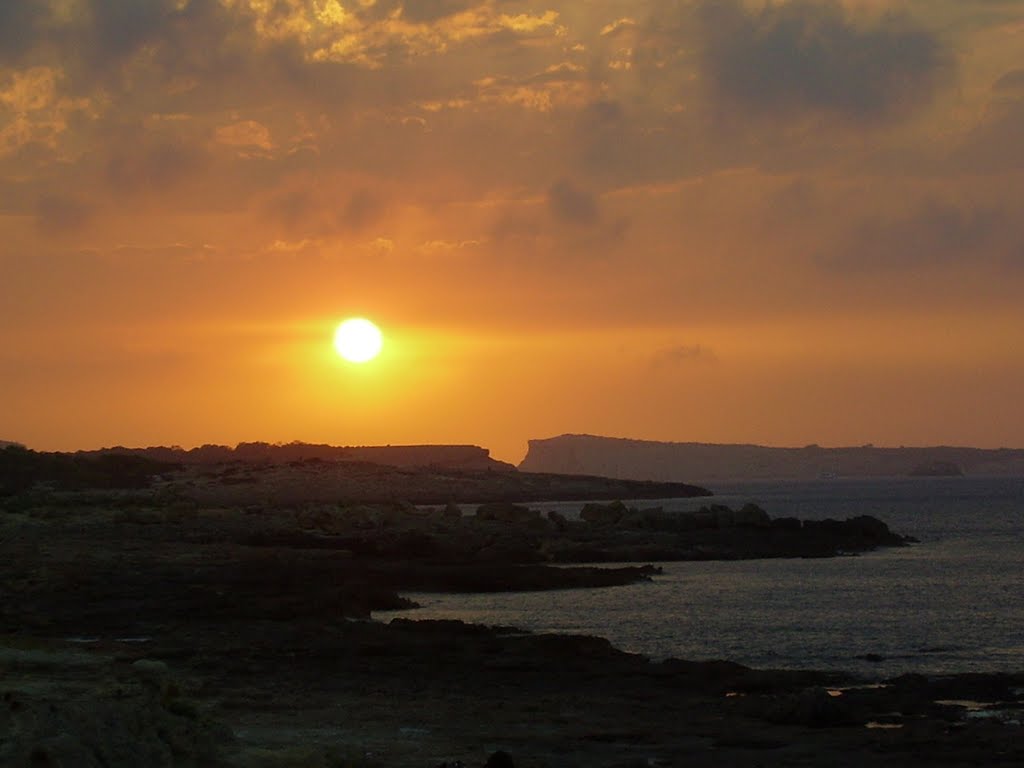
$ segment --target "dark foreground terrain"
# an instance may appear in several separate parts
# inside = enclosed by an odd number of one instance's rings
[[[0,766],[111,768],[142,766],[453,766],[699,766],[1024,765],[1021,713],[1024,675],[907,676],[876,686],[833,673],[752,670],[729,662],[652,661],[616,650],[599,638],[539,635],[446,622],[394,621],[386,625],[368,619],[373,610],[405,605],[400,592],[612,587],[658,576],[651,560],[797,556],[820,557],[906,543],[873,518],[811,524],[771,519],[756,506],[733,511],[716,505],[689,516],[611,504],[587,505],[580,521],[542,515],[508,501],[483,505],[464,516],[455,506],[420,508],[401,502],[356,505],[340,494],[327,504],[318,485],[312,501],[267,502],[261,492],[218,505],[216,488],[265,488],[264,482],[232,483],[233,472],[205,478],[204,495],[184,493],[189,483],[129,466],[132,483],[40,481],[0,497]],[[306,464],[270,473],[295,493],[309,468]],[[596,561],[637,562],[615,568],[557,565]]]

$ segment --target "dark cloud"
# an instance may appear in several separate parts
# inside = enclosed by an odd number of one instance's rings
[[[142,138],[138,142],[119,147],[113,151],[107,163],[106,174],[108,183],[115,192],[123,195],[160,194],[175,188],[198,175],[209,161],[203,149],[198,145],[172,139],[151,141]]]
[[[1006,234],[1007,217],[998,210],[979,207],[961,207],[933,201],[902,217],[864,219],[852,229],[842,244],[820,258],[820,263],[827,268],[845,272],[850,271],[928,268],[956,263],[969,263],[990,255]]]
[[[627,238],[631,225],[630,217],[604,211],[599,198],[567,179],[562,179],[548,188],[540,205],[532,203],[508,206],[499,213],[490,229],[489,237],[499,248],[512,250],[521,257],[525,253],[530,253],[530,260],[540,263],[549,259],[555,254],[567,264],[606,257],[620,247]]]
[[[588,104],[581,110],[577,120],[577,129],[584,134],[591,134],[618,129],[625,121],[625,112],[621,104],[616,101],[608,100],[600,100]]]
[[[268,38],[258,34],[256,15],[242,4],[226,5],[216,0],[86,0],[61,17],[40,11],[16,10],[24,7],[45,6],[42,2],[0,2],[0,60],[17,55],[61,67],[64,90],[85,97],[99,90],[121,103],[144,110],[213,110],[265,102],[267,94],[280,89],[311,100],[335,101],[347,91],[343,82],[351,66],[308,61],[298,41],[291,38]],[[265,22],[273,24],[275,14],[292,13],[289,3],[274,3]]]
[[[1001,173],[1011,170],[1024,168],[1024,99],[997,108],[992,117],[974,131],[955,155],[958,166],[968,172]]]
[[[303,188],[285,191],[276,195],[265,204],[264,211],[268,216],[281,223],[289,233],[295,233],[307,226],[316,207],[313,198],[308,189]]]
[[[187,12],[191,3],[179,10],[176,3],[166,0],[91,0],[87,5],[87,15],[91,22],[90,30],[94,39],[95,51],[115,60],[119,60],[135,53],[139,48],[164,36],[187,17]]]
[[[281,223],[291,236],[306,238],[315,238],[336,235],[342,232],[355,233],[364,231],[380,219],[386,208],[385,199],[366,188],[354,190],[341,205],[336,199],[329,199],[315,191],[313,184],[305,185],[278,193],[263,206],[264,213]]]
[[[49,18],[48,9],[44,3],[19,0],[9,0],[0,3],[0,63],[10,63],[18,61],[22,56],[32,49],[37,37]]]
[[[47,236],[59,236],[76,233],[88,226],[94,215],[94,208],[89,204],[74,198],[61,195],[43,195],[38,199],[35,210],[36,226],[39,232]]]
[[[600,212],[597,200],[593,195],[577,187],[569,181],[563,179],[551,186],[547,193],[547,205],[550,212],[558,221],[570,223],[576,225],[592,225],[600,220]]]
[[[368,8],[363,12],[373,18],[385,18],[400,8],[402,17],[410,21],[418,23],[432,22],[467,10],[480,4],[479,0],[381,0]]]
[[[338,220],[344,229],[352,231],[361,231],[377,220],[383,212],[384,204],[382,200],[371,192],[365,189],[354,191],[340,212]]]
[[[640,172],[638,165],[631,128],[624,109],[618,101],[602,100],[585,105],[576,118],[571,137],[573,152],[578,155],[581,166],[589,173],[604,175],[617,172],[633,176]]]
[[[993,87],[996,92],[1024,92],[1024,69],[1017,69],[1006,73],[995,83]]]
[[[927,101],[951,70],[951,57],[945,46],[934,35],[905,16],[889,12],[865,24],[851,18],[838,2],[819,3],[802,0],[786,3],[770,3],[759,9],[747,9],[737,0],[705,0],[699,14],[704,33],[702,73],[714,97],[724,103],[754,113],[785,117],[795,110],[818,112],[864,121],[890,116]]]
[[[952,154],[952,165],[955,170],[977,173],[1003,173],[1024,167],[1024,70],[1014,70],[1001,77],[993,87],[993,95],[984,118],[965,138]]]

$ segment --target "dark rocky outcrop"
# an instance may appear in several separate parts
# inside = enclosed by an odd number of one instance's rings
[[[505,502],[492,502],[478,507],[475,513],[477,519],[487,521],[495,521],[516,524],[527,524],[536,523],[541,520],[540,512],[521,505]]]

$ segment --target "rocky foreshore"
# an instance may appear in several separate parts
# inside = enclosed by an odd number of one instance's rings
[[[252,493],[243,504],[217,504],[178,492],[158,475],[150,480],[131,463],[129,488],[38,482],[0,497],[0,765],[18,767],[209,766],[219,768],[378,766],[474,766],[831,765],[1019,765],[1023,757],[1019,724],[1023,676],[977,675],[933,679],[910,675],[875,687],[837,673],[752,670],[730,662],[653,661],[617,650],[599,638],[542,635],[449,622],[369,621],[372,610],[411,606],[401,595],[408,591],[491,591],[605,587],[657,578],[659,560],[767,557],[824,557],[906,543],[875,518],[812,522],[773,518],[753,504],[735,511],[714,503],[687,515],[618,502],[580,504],[578,520],[501,500],[463,509],[450,504],[425,507],[397,501],[373,504],[313,499],[280,502]],[[605,568],[582,564],[598,561],[636,564]],[[231,487],[234,473],[206,479]]]
[[[327,614],[311,621],[206,620],[168,625],[152,637],[116,638],[111,635],[47,640],[10,634],[0,640],[0,663],[4,671],[0,709],[0,765],[15,767],[135,768],[139,766],[206,766],[210,768],[286,768],[486,766],[493,768],[680,766],[1020,766],[1024,760],[1021,726],[1024,675],[907,676],[868,685],[839,673],[757,670],[722,661],[653,663],[593,637],[541,635],[448,622],[344,622]]]

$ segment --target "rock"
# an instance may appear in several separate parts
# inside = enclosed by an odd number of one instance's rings
[[[720,529],[732,528],[735,524],[735,513],[727,507],[713,507],[713,514],[715,515],[716,527]]]
[[[892,533],[887,524],[880,520],[871,516],[864,515],[846,520],[845,525],[858,534],[872,541],[883,543],[895,543],[902,542],[901,538]]]
[[[503,750],[498,750],[492,753],[485,764],[485,768],[514,768],[514,763],[509,753]]]
[[[549,510],[547,514],[548,519],[555,527],[557,531],[564,532],[569,526],[569,521],[565,516],[555,510]]]
[[[441,513],[442,520],[456,522],[461,520],[463,516],[461,508],[457,505],[451,502],[449,502],[444,508]]]
[[[480,505],[477,509],[475,515],[477,519],[517,524],[523,524],[538,520],[542,517],[539,510],[532,510],[524,506],[505,502],[494,502]]]
[[[696,513],[681,513],[674,516],[672,529],[683,532],[697,530],[698,524]]]
[[[140,659],[132,663],[132,670],[145,687],[161,696],[165,695],[170,687],[170,673],[167,663],[158,660]]]
[[[757,505],[752,503],[747,503],[740,510],[736,511],[734,517],[736,526],[741,527],[766,527],[770,526],[772,521],[766,511]]]
[[[619,524],[628,528],[652,530],[660,529],[664,529],[666,520],[661,508],[639,509],[631,509],[619,520]]]
[[[623,502],[617,500],[608,504],[592,503],[588,503],[583,506],[580,515],[581,519],[596,525],[614,525],[620,521],[629,510]]]
[[[5,712],[0,724],[0,765],[60,768],[133,768],[140,766],[224,766],[221,757],[233,738],[228,730],[193,713],[181,714],[152,696],[138,696],[107,684],[76,693],[65,691],[59,696],[30,694],[18,699],[18,708]],[[155,669],[151,662],[137,669]],[[41,685],[57,685],[52,681],[40,681]]]
[[[696,530],[704,530],[718,528],[718,520],[716,512],[706,507],[704,507],[693,515]]]
[[[775,529],[789,531],[798,531],[802,528],[801,520],[791,517],[773,518],[770,523],[771,527]]]
[[[841,696],[833,696],[826,688],[812,687],[795,693],[764,697],[750,697],[743,702],[742,709],[749,715],[779,724],[815,727],[827,727],[852,723],[854,719],[850,708]]]

